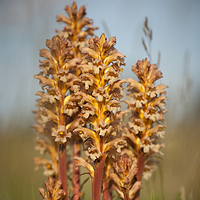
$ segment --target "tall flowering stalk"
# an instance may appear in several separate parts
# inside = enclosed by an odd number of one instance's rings
[[[48,160],[37,157],[35,160],[36,166],[43,165],[45,169],[44,174],[53,177],[57,180],[60,176],[62,183],[67,195],[66,163],[66,138],[69,137],[73,147],[73,156],[80,156],[81,138],[77,135],[72,135],[71,132],[66,133],[66,129],[71,131],[71,124],[73,128],[75,123],[78,127],[79,120],[77,116],[80,111],[78,104],[76,102],[76,98],[73,94],[81,88],[73,83],[81,81],[79,80],[80,70],[75,67],[82,57],[81,49],[87,45],[87,38],[90,34],[92,36],[94,31],[98,27],[92,27],[93,23],[90,18],[86,17],[85,6],[80,7],[79,12],[77,8],[75,1],[71,8],[67,5],[65,9],[70,18],[63,15],[57,15],[57,22],[63,22],[66,24],[63,30],[58,30],[59,36],[53,37],[52,41],[47,40],[47,46],[50,51],[44,49],[40,51],[40,56],[48,59],[40,62],[40,67],[43,71],[34,77],[39,79],[43,90],[46,85],[46,92],[40,92],[36,93],[43,98],[38,100],[39,104],[38,105],[40,111],[36,111],[36,121],[39,123],[35,127],[38,133],[37,142],[38,144],[36,148],[43,154],[46,150],[50,153],[52,160]],[[73,173],[72,177],[73,183],[73,194],[75,200],[80,198],[80,170],[75,167],[77,163],[74,159],[73,168]],[[55,120],[47,120],[48,124],[40,119],[46,113],[41,111],[47,111],[48,113],[54,114]],[[44,139],[40,140],[39,133],[47,135],[52,142],[48,143]],[[55,139],[51,137],[55,135]],[[70,64],[68,67],[66,63]]]
[[[87,55],[79,67],[82,72],[81,78],[88,93],[82,93],[83,100],[82,111],[84,120],[89,123],[87,127],[79,128],[74,131],[78,132],[87,146],[87,150],[86,154],[91,162],[90,163],[83,159],[76,157],[79,162],[79,164],[85,167],[89,170],[92,180],[92,200],[100,200],[102,191],[102,185],[106,158],[110,152],[114,157],[115,152],[120,152],[121,148],[125,145],[125,141],[120,138],[113,139],[114,134],[115,135],[119,125],[122,113],[119,111],[121,106],[120,98],[122,97],[122,80],[119,80],[119,74],[121,71],[120,67],[123,63],[123,59],[125,56],[117,51],[114,47],[117,38],[113,37],[108,41],[103,33],[99,39],[96,35],[92,40],[92,37],[89,41],[89,47],[83,49],[82,52]]]
[[[159,137],[163,138],[164,134],[163,128],[166,127],[165,123],[164,114],[167,110],[165,108],[165,100],[167,100],[166,93],[165,89],[168,87],[162,84],[155,86],[154,82],[159,79],[162,78],[162,74],[160,70],[158,70],[156,65],[151,65],[146,59],[138,62],[132,67],[132,71],[138,76],[139,82],[132,79],[127,79],[128,84],[127,90],[129,91],[129,95],[130,100],[125,100],[131,113],[131,116],[127,125],[125,128],[126,132],[124,135],[133,150],[134,155],[137,161],[138,172],[136,177],[138,182],[142,180],[142,174],[147,180],[151,175],[155,168],[153,157],[156,154],[162,154],[159,149],[165,145],[161,143]],[[140,192],[138,191],[134,199],[138,200]]]
[[[51,143],[48,143],[41,139],[40,142],[43,146],[42,147],[49,151],[52,158],[52,161],[56,161],[55,174],[48,174],[48,175],[61,180],[63,189],[66,194],[65,200],[68,196],[67,192],[66,163],[66,149],[67,139],[71,137],[73,128],[80,122],[76,120],[72,121],[66,113],[68,111],[66,105],[65,107],[66,102],[70,102],[72,100],[66,96],[67,91],[73,89],[72,84],[73,78],[76,78],[75,72],[75,68],[78,63],[80,63],[80,59],[76,58],[70,53],[71,45],[64,37],[54,36],[51,40],[47,40],[46,44],[49,50],[45,49],[40,50],[40,56],[47,59],[40,61],[40,67],[42,71],[37,75],[35,75],[35,78],[40,80],[40,84],[43,90],[43,91],[36,94],[42,98],[38,100],[38,105],[39,110],[35,112],[38,124],[36,128],[39,134],[45,134],[49,139]],[[51,150],[52,147],[54,151]],[[37,163],[38,157],[36,161]]]
[[[63,30],[58,30],[56,31],[60,34],[59,35],[64,37],[70,41],[72,45],[72,50],[74,58],[82,58],[82,54],[81,52],[82,48],[86,47],[88,43],[88,41],[87,37],[89,36],[93,36],[94,34],[94,30],[98,29],[96,28],[98,27],[93,27],[93,22],[91,18],[85,17],[86,13],[86,9],[84,5],[80,7],[79,11],[75,2],[73,2],[72,7],[67,6],[66,5],[65,10],[68,15],[69,16],[65,16],[61,14],[57,16],[57,22],[61,22],[61,23],[65,24]],[[73,195],[74,200],[78,200],[80,197],[80,169],[76,167],[77,161],[73,159],[73,173],[72,177],[73,183]],[[81,151],[81,145],[82,141],[79,135],[74,135],[74,137],[72,141],[73,149],[73,157],[80,157]],[[80,74],[81,72],[80,70],[76,69],[76,73],[77,77],[78,78]],[[77,86],[75,92],[76,92],[80,89],[79,84],[73,84]],[[75,104],[71,105],[73,104],[67,106],[69,107],[73,108]],[[76,78],[76,83],[80,81]],[[78,116],[78,111],[77,114]]]

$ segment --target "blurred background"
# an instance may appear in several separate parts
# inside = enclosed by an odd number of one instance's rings
[[[166,115],[167,127],[164,141],[166,145],[163,158],[150,182],[144,182],[141,199],[184,200],[200,200],[200,147],[199,143],[200,139],[200,64],[198,60],[200,53],[200,0],[194,0],[143,1],[129,0],[103,0],[99,1],[91,0],[77,0],[78,9],[81,5],[86,5],[87,16],[93,19],[94,25],[100,28],[95,32],[98,37],[105,31],[107,37],[116,36],[117,40],[116,48],[127,57],[122,78],[136,78],[131,71],[131,66],[140,60],[148,56],[141,41],[143,37],[151,53],[151,63],[158,63],[158,53],[161,53],[159,69],[163,72],[163,79],[157,83],[163,83],[169,86],[167,107],[169,111]],[[31,111],[35,109],[35,94],[40,88],[37,80],[32,77],[39,72],[39,49],[45,48],[46,39],[51,39],[55,34],[55,29],[60,29],[61,25],[56,22],[56,15],[65,13],[64,9],[66,5],[72,5],[72,0],[0,0],[0,124],[1,128],[0,133],[0,200],[42,199],[38,192],[38,188],[42,186],[46,178],[42,174],[42,169],[38,171],[34,170],[33,158],[39,154],[34,149],[34,131],[30,128],[34,123],[34,117]],[[145,17],[148,17],[148,25],[153,31],[153,40],[149,43],[143,32]]]

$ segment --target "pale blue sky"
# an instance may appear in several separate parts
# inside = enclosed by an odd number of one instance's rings
[[[189,77],[192,82],[192,86],[189,92],[185,93],[186,101],[189,101],[191,108],[194,100],[200,92],[199,86],[200,64],[198,60],[200,53],[200,0],[170,0],[166,1],[162,0],[152,1],[147,0],[141,1],[137,0],[98,0],[78,0],[77,4],[79,8],[82,4],[86,5],[87,16],[94,20],[94,25],[99,26],[99,30],[96,31],[96,35],[100,36],[105,30],[103,25],[104,21],[109,28],[110,35],[117,37],[117,43],[116,48],[127,57],[122,78],[135,77],[131,71],[131,65],[135,64],[138,59],[144,59],[146,56],[141,40],[143,36],[142,28],[146,15],[149,20],[149,25],[153,30],[153,39],[151,48],[153,63],[157,62],[158,51],[161,51],[161,59],[160,68],[163,73],[164,77],[161,82],[169,86],[168,92],[172,97],[168,104],[168,109],[175,108],[180,110],[184,104],[180,98],[181,89],[185,88],[187,84],[185,77]],[[71,6],[73,1],[61,0],[0,0],[0,7],[0,89],[0,118],[9,119],[12,115],[13,111],[17,112],[20,119],[23,119],[31,115],[31,110],[35,109],[35,92],[40,89],[38,81],[33,79],[34,74],[39,72],[38,64],[39,56],[39,49],[44,48],[46,39],[55,35],[55,28],[59,29],[60,25],[56,21],[56,14],[65,14],[64,8],[67,4]],[[188,98],[194,99],[190,102]]]

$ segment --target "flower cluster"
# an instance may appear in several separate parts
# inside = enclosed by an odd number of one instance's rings
[[[42,196],[44,200],[59,200],[64,198],[66,194],[61,188],[62,184],[60,180],[56,181],[51,177],[48,180],[48,182],[45,182],[45,190],[42,188],[39,189],[39,191]]]
[[[135,181],[135,177],[138,171],[137,164],[137,163],[134,157],[130,157],[126,154],[122,155],[121,155],[117,162],[113,162],[113,167],[114,171],[109,175],[110,179],[114,181],[114,184],[112,185],[113,189],[117,192],[122,199],[133,199],[134,196],[136,192],[140,189],[142,182],[140,181]]]
[[[127,140],[133,151],[137,160],[139,170],[137,176],[137,181],[142,181],[142,174],[145,179],[149,179],[152,173],[155,169],[155,162],[152,157],[156,154],[163,154],[160,150],[161,147],[164,147],[164,144],[160,143],[160,137],[162,138],[164,134],[163,128],[166,128],[165,121],[163,116],[166,111],[165,106],[165,100],[167,100],[166,93],[165,89],[168,87],[163,84],[155,86],[154,82],[159,79],[162,78],[162,74],[155,64],[151,65],[146,59],[138,62],[132,67],[132,71],[138,76],[139,82],[132,79],[127,79],[128,85],[127,89],[129,92],[128,96],[130,100],[125,100],[131,113],[131,116],[127,125],[125,128],[126,132],[124,136]]]
[[[93,23],[91,18],[85,17],[86,13],[86,9],[84,5],[80,7],[79,11],[75,2],[73,2],[73,4],[71,8],[67,5],[65,8],[66,13],[67,11],[68,17],[64,15],[60,14],[61,15],[57,15],[57,22],[61,22],[65,24],[65,25],[62,30],[57,30],[57,31],[60,36],[64,36],[66,38],[70,41],[71,41],[73,48],[73,53],[75,57],[77,57],[81,58],[82,56],[80,50],[86,46],[88,42],[87,37],[89,36],[93,36],[94,34],[94,30],[98,29],[98,27],[93,27]]]
[[[85,87],[86,91],[87,92],[79,94],[83,96],[83,104],[81,108],[81,112],[83,113],[82,118],[87,122],[89,122],[92,127],[91,129],[87,128],[80,128],[75,130],[80,134],[81,138],[85,141],[92,139],[88,144],[87,154],[90,159],[94,161],[98,159],[108,152],[111,148],[115,147],[120,151],[120,144],[125,142],[121,139],[110,140],[111,138],[116,131],[116,127],[117,127],[120,121],[121,116],[119,111],[121,106],[120,98],[122,97],[122,82],[124,81],[118,79],[121,70],[120,66],[124,63],[123,62],[124,55],[120,53],[113,47],[116,41],[114,37],[108,41],[103,33],[99,39],[96,35],[93,39],[89,39],[89,47],[83,49],[82,51],[86,56],[82,63],[79,67],[81,69],[82,73],[80,77]]]
[[[70,18],[63,15],[57,15],[57,22],[64,22],[66,25],[63,30],[56,31],[60,34],[55,36],[50,40],[46,40],[46,46],[49,48],[40,50],[40,56],[44,58],[40,63],[39,67],[42,71],[34,77],[40,80],[40,84],[43,90],[35,94],[41,97],[37,101],[38,110],[34,111],[36,120],[38,124],[34,126],[37,132],[37,144],[36,148],[42,154],[47,151],[50,155],[51,159],[49,160],[39,157],[35,158],[36,170],[40,165],[44,167],[44,174],[48,176],[53,177],[57,180],[60,178],[63,183],[63,187],[67,187],[66,174],[62,169],[66,169],[66,167],[60,165],[66,165],[66,143],[73,146],[75,156],[80,155],[80,139],[78,134],[73,134],[73,129],[84,126],[84,121],[80,118],[78,116],[80,112],[80,108],[79,103],[81,102],[80,95],[75,94],[83,88],[81,88],[80,69],[76,66],[81,63],[82,54],[81,49],[86,46],[88,42],[87,38],[90,34],[92,36],[94,31],[98,27],[93,27],[92,20],[86,17],[85,6],[83,6],[77,11],[76,3],[74,2],[71,8],[67,5],[65,9]],[[72,176],[79,176],[79,171],[74,168]],[[76,182],[78,190],[73,192],[77,194],[79,191],[79,178]],[[49,142],[45,141],[47,136]],[[65,199],[69,198],[67,193]]]
[[[97,188],[95,178],[99,178],[98,182],[101,182],[102,176],[102,172],[107,155],[112,151],[112,156],[120,152],[122,148],[126,145],[126,141],[121,138],[113,138],[115,136],[124,113],[120,111],[121,105],[120,99],[123,97],[122,86],[123,81],[119,79],[119,73],[122,72],[121,65],[125,65],[123,61],[125,56],[117,51],[114,47],[116,41],[115,37],[110,38],[108,42],[104,34],[103,33],[99,39],[96,35],[94,38],[89,39],[89,47],[83,48],[81,53],[85,54],[85,58],[79,66],[82,73],[80,77],[84,86],[86,91],[81,93],[83,101],[81,112],[83,113],[82,117],[86,124],[88,123],[88,127],[86,127],[75,129],[83,140],[87,148],[86,154],[92,164],[91,165],[81,158],[76,157],[75,159],[79,160],[79,165],[82,165],[89,169],[92,179],[92,186]],[[101,173],[100,176],[94,174],[96,173]]]

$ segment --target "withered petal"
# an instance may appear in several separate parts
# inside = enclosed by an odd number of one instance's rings
[[[70,25],[72,24],[72,21],[68,18],[62,14],[60,14],[56,16],[57,20],[57,22],[63,22]]]
[[[78,13],[77,14],[77,20],[78,20],[84,17],[86,13],[85,9],[86,11],[86,9],[84,5],[82,5],[79,9]]]
[[[130,90],[131,87],[136,88],[142,93],[146,90],[145,89],[143,85],[135,80],[131,78],[127,78],[129,79],[126,79],[126,82],[130,84],[127,86],[127,90]]]
[[[135,182],[131,189],[129,191],[129,198],[132,199],[133,199],[133,198],[137,191],[141,188],[142,182],[143,181],[139,181]]]
[[[80,135],[83,134],[88,137],[92,138],[93,140],[97,142],[99,139],[97,137],[95,132],[87,128],[83,127],[79,128],[78,128],[74,130],[74,132],[78,132]]]
[[[121,181],[117,175],[116,173],[110,173],[109,176],[109,178],[113,180],[117,186],[118,188],[123,187],[123,185]]]
[[[88,47],[86,47],[82,49],[82,53],[87,54],[91,57],[96,59],[97,58],[99,57],[99,54],[95,52],[95,51]]]
[[[34,75],[35,80],[36,79],[39,79],[40,80],[42,85],[45,86],[46,85],[54,87],[55,85],[55,81],[49,78],[42,76],[38,74],[39,75]]]
[[[39,56],[42,57],[46,58],[50,60],[53,60],[53,58],[50,51],[46,49],[40,49],[40,51]]]
[[[75,160],[78,160],[79,164],[78,162],[77,166],[82,166],[88,170],[92,178],[94,177],[94,168],[87,162],[82,158],[80,157],[74,157]]]
[[[114,45],[116,42],[116,37],[111,37],[108,42],[108,43],[110,46],[110,47],[114,46]]]
[[[119,60],[120,57],[124,58],[125,57],[122,53],[118,52],[116,53],[115,53],[109,56],[104,59],[104,63],[107,67],[111,62]]]

